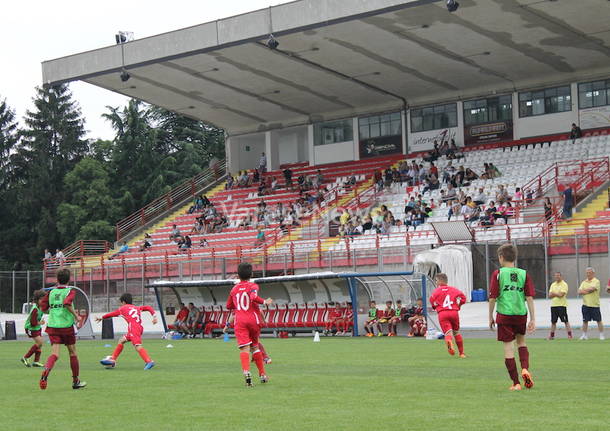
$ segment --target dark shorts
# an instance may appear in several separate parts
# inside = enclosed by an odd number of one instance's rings
[[[602,321],[600,307],[591,307],[583,305],[582,308],[583,322],[587,322],[592,321],[598,322]]]
[[[29,338],[33,338],[37,337],[42,336],[42,330],[35,330],[33,331],[29,330],[25,330],[26,334]]]
[[[496,318],[497,328],[497,341],[510,342],[516,339],[516,335],[525,335],[527,324],[527,315],[519,316],[513,316],[497,314]]]
[[[51,344],[57,344],[72,345],[76,344],[76,338],[73,327],[65,328],[53,328],[47,327],[46,331],[49,337]]]
[[[568,320],[567,307],[563,306],[552,306],[551,309],[551,321],[553,324],[557,323],[558,319],[562,322],[564,323],[568,323]]]

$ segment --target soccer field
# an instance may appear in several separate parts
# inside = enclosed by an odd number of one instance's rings
[[[115,370],[106,370],[97,362],[112,351],[105,341],[83,341],[78,343],[82,380],[88,381],[88,387],[79,391],[71,390],[69,364],[64,351],[49,380],[49,388],[43,392],[38,387],[40,369],[24,367],[18,360],[30,344],[25,342],[0,342],[0,376],[1,386],[0,429],[8,431],[41,429],[82,430],[225,430],[441,430],[609,430],[610,404],[610,353],[608,341],[530,340],[531,368],[536,383],[533,389],[514,393],[507,390],[510,384],[504,364],[501,344],[491,339],[465,339],[467,360],[448,356],[442,342],[399,338],[322,339],[321,343],[313,343],[310,338],[292,339],[265,339],[264,343],[273,361],[267,370],[272,382],[262,386],[256,379],[254,388],[244,388],[236,345],[218,340],[172,340],[173,348],[166,348],[166,340],[145,340],[145,344],[157,365],[152,371],[143,371],[143,363],[130,346],[126,347]],[[43,361],[51,349],[45,343]]]

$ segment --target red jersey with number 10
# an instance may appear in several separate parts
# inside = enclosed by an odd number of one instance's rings
[[[265,300],[258,296],[258,292],[259,286],[255,283],[247,281],[241,281],[233,287],[227,300],[226,308],[230,310],[235,310],[235,324],[248,322],[252,323],[261,324],[260,311],[258,304],[263,304]]]
[[[457,288],[445,285],[441,285],[434,290],[430,298],[430,302],[433,309],[434,309],[439,313],[445,311],[459,311],[461,307],[466,301],[466,297],[463,292],[458,289]]]

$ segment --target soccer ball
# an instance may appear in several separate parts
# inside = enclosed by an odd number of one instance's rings
[[[115,367],[116,365],[116,361],[114,360],[109,356],[108,356],[103,359],[99,362],[107,369],[111,369]]]

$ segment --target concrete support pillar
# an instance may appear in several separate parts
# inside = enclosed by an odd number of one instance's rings
[[[227,137],[225,141],[227,168],[229,175],[235,175],[239,170],[239,159],[238,138]]]
[[[271,171],[279,169],[279,144],[277,134],[272,131],[266,131],[265,134],[265,151],[267,162],[267,171]]]
[[[314,128],[313,124],[309,124],[307,128],[307,141],[309,157],[309,165],[314,167],[315,163],[315,159],[314,138]]]
[[[402,140],[402,153],[404,154],[408,154],[407,139],[407,111],[402,109],[401,114],[401,118]]]
[[[353,132],[354,154],[354,160],[360,160],[360,151],[359,126],[359,122],[358,117],[354,117],[353,120]]]

